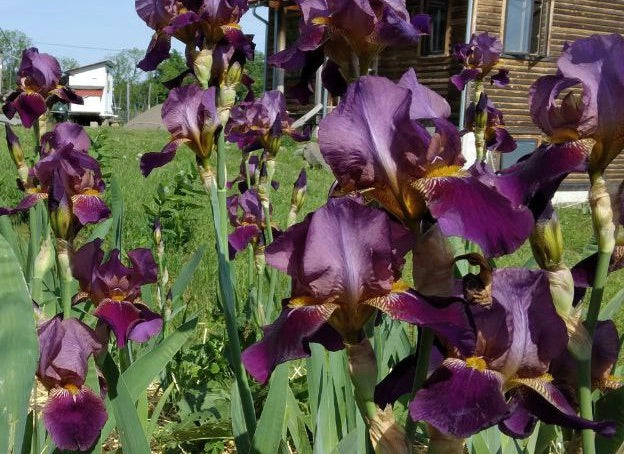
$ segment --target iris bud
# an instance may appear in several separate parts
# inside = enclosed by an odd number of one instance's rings
[[[599,246],[601,252],[611,253],[615,245],[615,226],[613,222],[613,211],[611,205],[610,198],[604,178],[600,176],[594,180],[591,187],[589,200],[592,213],[592,219]]]
[[[213,60],[211,51],[205,49],[195,54],[193,60],[193,69],[194,73],[198,80],[200,85],[203,89],[207,89],[209,85],[211,74]]]
[[[50,225],[57,238],[68,240],[71,238],[72,214],[70,207],[66,200],[62,200],[56,208],[50,210]]]
[[[550,218],[538,220],[529,238],[534,257],[540,267],[545,270],[551,271],[555,271],[563,265],[563,259],[564,245],[561,227],[556,214],[553,212]]]
[[[239,62],[234,62],[228,69],[226,73],[224,83],[228,86],[235,86],[239,84],[242,78],[243,72],[242,67]]]

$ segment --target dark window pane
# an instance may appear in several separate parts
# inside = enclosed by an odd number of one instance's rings
[[[509,167],[516,163],[520,158],[534,151],[537,145],[537,141],[534,139],[516,139],[517,147],[513,152],[501,153],[501,170]]]
[[[447,2],[442,0],[429,0],[425,2],[423,12],[427,14],[431,17],[432,27],[431,34],[423,38],[422,43],[422,55],[433,55],[444,54],[446,50],[447,9]]]
[[[533,6],[534,0],[507,0],[506,17],[504,39],[504,51],[515,53],[527,53],[531,51],[531,47],[533,31],[533,15],[534,11]]]

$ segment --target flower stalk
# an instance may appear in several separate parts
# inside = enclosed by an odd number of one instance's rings
[[[598,244],[598,257],[595,275],[585,322],[585,326],[591,340],[594,335],[608,274],[610,261],[615,245],[615,226],[613,222],[613,215],[609,193],[606,186],[606,182],[601,174],[594,174],[589,176],[591,181],[590,198],[590,203],[594,228]],[[579,360],[579,391],[580,413],[583,418],[593,420],[591,370],[591,358]],[[595,454],[595,433],[591,430],[583,430],[582,435],[583,450],[585,454]]]
[[[73,279],[70,264],[71,243],[68,241],[57,237],[56,246],[56,259],[61,291],[61,305],[65,319],[71,318],[72,298],[72,281]]]

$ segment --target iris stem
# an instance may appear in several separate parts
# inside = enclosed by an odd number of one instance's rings
[[[71,317],[72,303],[72,283],[73,279],[70,266],[70,259],[69,254],[71,247],[70,243],[62,239],[57,239],[57,252],[56,259],[61,292],[61,305],[63,312],[64,319],[68,319]]]
[[[615,243],[613,217],[610,198],[606,186],[606,182],[600,173],[590,174],[591,187],[590,194],[590,203],[592,210],[592,219],[598,244],[598,256],[595,274],[585,324],[590,339],[593,345],[593,337],[601,306],[604,290],[608,275],[610,262]],[[593,421],[592,383],[591,376],[591,354],[588,358],[579,360],[579,391],[580,413],[581,417]],[[582,433],[583,454],[595,454],[595,433],[589,429],[584,429]]]
[[[219,271],[219,291],[225,317],[228,340],[228,351],[230,359],[230,365],[234,374],[237,384],[249,439],[253,438],[256,425],[256,419],[252,396],[246,374],[242,367],[240,342],[239,338],[236,311],[236,301],[227,245],[227,233],[226,180],[225,143],[223,134],[220,134],[217,144],[217,173],[216,186],[213,179],[203,177],[209,177],[208,172],[200,172],[205,189],[209,189],[217,244]]]
[[[417,348],[416,369],[414,380],[411,393],[410,401],[413,400],[416,393],[422,386],[427,376],[431,353],[431,349],[433,345],[434,335],[433,331],[427,328],[421,328],[421,333]],[[407,437],[410,443],[413,444],[416,432],[416,422],[408,415],[405,428]]]

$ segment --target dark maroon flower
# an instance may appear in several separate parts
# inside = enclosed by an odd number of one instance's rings
[[[378,309],[397,319],[432,328],[436,333],[445,338],[453,337],[453,342],[466,350],[473,348],[475,339],[463,306],[455,298],[443,299],[430,303],[399,280],[405,253],[411,248],[413,241],[411,233],[393,221],[382,211],[363,205],[351,198],[334,199],[289,229],[266,248],[267,264],[291,275],[293,288],[290,300],[285,302],[280,316],[272,325],[265,328],[263,339],[243,352],[243,363],[251,375],[260,382],[266,382],[277,364],[309,354],[309,342],[319,342],[334,350],[341,347],[341,338],[350,343],[357,342],[363,326]]]
[[[294,120],[290,118],[286,110],[286,102],[283,94],[276,90],[265,92],[259,100],[240,103],[231,110],[230,117],[225,129],[228,141],[236,143],[243,150],[247,152],[262,148],[274,156],[279,149],[282,135],[287,135],[298,141],[307,141],[310,137],[309,129],[298,131],[292,127]]]
[[[17,77],[18,89],[9,95],[3,107],[4,114],[10,119],[18,112],[23,125],[28,128],[56,102],[83,104],[83,100],[70,89],[59,85],[61,77],[61,69],[57,60],[49,54],[39,53],[37,48],[24,49]]]
[[[150,175],[151,171],[168,163],[173,159],[180,145],[185,144],[196,154],[198,160],[204,162],[208,160],[214,147],[216,135],[220,127],[220,122],[217,114],[214,88],[203,90],[195,85],[188,85],[171,90],[163,106],[161,115],[164,124],[171,135],[171,139],[160,152],[145,153],[141,158],[141,170],[144,176]]]
[[[8,210],[4,214],[11,214],[28,210],[40,200],[48,200],[51,210],[61,209],[62,213],[57,212],[70,224],[68,234],[75,235],[85,224],[96,223],[110,215],[110,211],[101,197],[105,187],[99,163],[87,153],[89,138],[80,126],[69,123],[59,123],[52,132],[45,134],[42,140],[41,159],[29,170],[27,178],[23,185],[26,195],[16,208]]]
[[[43,409],[43,420],[46,428],[57,448],[64,450],[74,450],[87,451],[97,440],[107,418],[105,407],[101,397],[84,385],[88,369],[88,358],[101,350],[102,346],[93,330],[76,319],[61,320],[58,316],[38,326],[40,353],[37,377],[49,392],[49,398]]]
[[[478,34],[473,34],[470,41],[465,44],[455,44],[453,51],[453,57],[460,62],[464,67],[460,74],[451,77],[451,81],[459,90],[463,90],[466,84],[473,80],[482,80],[494,69],[495,65],[499,62],[502,51],[502,42],[495,36],[491,36],[486,32]],[[500,69],[497,74],[491,76],[491,83],[498,86],[506,86],[509,82],[507,69]]]
[[[233,232],[229,234],[228,238],[230,249],[230,254],[232,258],[239,252],[243,250],[250,244],[265,244],[263,232],[266,227],[266,223],[262,204],[258,192],[253,189],[249,189],[240,195],[234,195],[227,198],[227,205],[230,223],[234,228]]]
[[[135,7],[138,15],[149,27],[156,30],[150,43],[145,57],[138,65],[142,70],[149,71],[154,70],[161,62],[168,58],[171,45],[171,37],[175,38],[187,45],[187,53],[194,53],[197,46],[201,46],[205,44],[210,46],[227,44],[239,48],[249,45],[249,39],[242,32],[238,24],[242,16],[248,9],[248,0],[216,0],[194,1],[166,0],[135,0]],[[253,46],[250,51],[253,57]]]
[[[297,0],[303,16],[299,26],[299,38],[293,46],[270,57],[269,62],[273,65],[288,71],[301,70],[301,80],[294,90],[301,102],[305,103],[312,92],[309,87],[317,68],[323,64],[325,55],[331,62],[323,78],[328,90],[346,86],[345,81],[349,81],[368,73],[375,56],[388,46],[406,45],[416,43],[421,35],[429,33],[430,26],[428,15],[418,15],[410,18],[404,2],[385,0],[378,1],[362,0],[347,1]],[[334,95],[343,95],[335,91]]]
[[[624,96],[624,81],[622,75],[624,56],[624,38],[618,34],[596,35],[576,41],[570,45],[566,45],[558,61],[558,71],[556,75],[540,77],[532,86],[530,92],[530,113],[535,124],[542,129],[553,143],[571,142],[589,138],[596,141],[590,157],[590,167],[602,171],[620,152],[624,146],[624,108],[618,100]],[[571,87],[582,86],[582,95],[570,91]],[[561,102],[556,98],[565,93]]]
[[[443,233],[448,236],[460,236],[476,242],[490,256],[512,252],[524,242],[532,230],[533,220],[530,211],[521,201],[512,201],[500,193],[492,182],[486,181],[472,168],[465,170],[458,130],[445,117],[451,111],[447,103],[438,95],[418,83],[413,72],[407,72],[398,84],[381,77],[368,76],[351,85],[338,107],[321,122],[319,133],[320,148],[325,160],[332,169],[343,191],[361,191],[367,197],[375,200],[391,213],[409,225],[414,225],[428,212],[437,220]],[[432,135],[418,120],[432,120],[436,128]]]
[[[78,280],[82,294],[77,295],[78,300],[88,297],[96,306],[95,315],[107,324],[114,331],[119,348],[124,347],[128,339],[143,343],[160,332],[162,325],[162,318],[150,310],[141,300],[141,286],[157,282],[157,266],[149,249],[141,248],[132,250],[127,253],[131,266],[126,266],[121,262],[118,249],[112,250],[108,259],[103,263],[104,253],[101,248],[102,240],[98,239],[81,247],[74,255],[71,263],[73,276]]]
[[[489,305],[472,304],[471,311],[477,331],[477,345],[469,355],[458,354],[451,349],[447,358],[429,377],[410,405],[410,414],[413,419],[426,421],[437,429],[458,438],[464,438],[495,424],[508,422],[509,426],[519,425],[516,418],[524,418],[527,412],[547,422],[576,428],[591,428],[603,434],[613,433],[613,424],[605,422],[591,422],[578,417],[573,409],[548,373],[551,363],[565,351],[568,341],[566,325],[556,312],[552,299],[547,275],[543,270],[510,269],[494,270],[490,289],[486,289]],[[516,413],[521,403],[526,412]]]
[[[481,116],[485,116],[484,140],[487,149],[494,152],[509,152],[517,149],[517,144],[505,127],[502,111],[495,107],[493,103],[488,98],[486,94],[482,93],[478,104],[471,103],[466,112],[465,122],[467,131],[475,131],[476,122]]]

